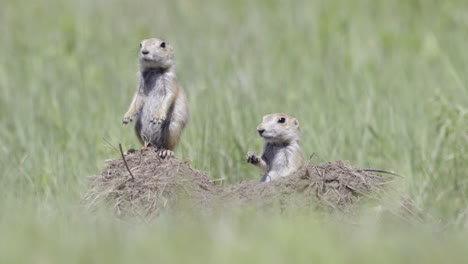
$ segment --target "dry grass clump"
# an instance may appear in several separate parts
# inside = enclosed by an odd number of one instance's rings
[[[94,177],[91,185],[91,189],[85,197],[85,204],[92,209],[102,203],[110,205],[118,216],[129,215],[157,215],[163,210],[177,207],[182,204],[189,205],[197,211],[232,208],[250,206],[266,208],[279,208],[283,210],[294,208],[314,207],[325,208],[335,211],[349,212],[354,204],[365,197],[375,197],[392,178],[374,174],[355,167],[343,161],[325,162],[313,165],[308,165],[288,177],[266,183],[261,183],[257,180],[222,186],[215,185],[206,174],[191,167],[187,162],[183,162],[174,158],[165,160],[159,158],[153,148],[143,149],[125,156],[131,175],[128,171],[122,158],[111,160],[100,174]]]
[[[244,182],[226,187],[223,193],[224,199],[229,201],[235,205],[255,204],[262,206],[269,206],[274,203],[279,204],[282,209],[309,207],[318,207],[347,212],[358,201],[366,197],[376,197],[379,192],[383,190],[383,186],[391,181],[392,177],[383,177],[354,167],[348,163],[341,161],[335,161],[333,162],[324,162],[313,165],[307,165],[292,175],[270,182],[266,184],[255,181]]]
[[[188,163],[175,159],[162,160],[151,147],[125,155],[125,159],[132,174],[128,171],[122,158],[110,160],[101,173],[93,178],[90,190],[84,198],[87,207],[94,208],[101,203],[110,204],[117,216],[130,215],[157,215],[163,210],[187,203],[197,207],[206,207],[206,203],[212,199],[211,195],[216,187],[204,173],[192,168]]]

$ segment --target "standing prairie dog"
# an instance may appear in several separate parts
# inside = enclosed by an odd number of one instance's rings
[[[290,175],[304,165],[303,152],[299,145],[300,138],[299,123],[297,119],[289,115],[282,113],[269,114],[264,116],[262,121],[257,128],[259,135],[264,138],[264,142],[263,152],[260,157],[251,152],[247,153],[247,162],[256,166],[262,170],[264,174],[260,181],[266,182]]]
[[[137,74],[138,78],[138,84],[137,89],[129,108],[123,119],[123,124],[126,124],[136,119],[135,125],[136,135],[144,147],[155,147],[162,158],[173,156],[173,151],[188,120],[188,111],[186,95],[183,89],[179,84],[174,69],[175,64],[173,48],[164,41],[156,38],[144,39],[140,44],[139,60],[140,70]]]

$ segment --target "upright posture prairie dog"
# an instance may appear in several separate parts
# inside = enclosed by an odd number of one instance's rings
[[[144,147],[155,147],[162,158],[173,156],[173,151],[188,120],[188,111],[186,95],[183,89],[178,83],[174,69],[175,62],[173,48],[163,40],[152,38],[143,40],[140,44],[139,60],[140,70],[138,73],[138,83],[137,90],[127,112],[123,118],[123,124],[126,124],[136,119],[135,126],[136,133],[138,138]]]
[[[277,179],[284,176],[288,176],[300,168],[304,164],[303,153],[299,145],[300,138],[299,123],[297,119],[289,115],[282,113],[269,114],[264,116],[262,121],[257,128],[259,135],[265,139],[263,151],[260,158],[250,151],[247,155],[247,162],[256,166],[264,172],[261,182],[266,182]]]

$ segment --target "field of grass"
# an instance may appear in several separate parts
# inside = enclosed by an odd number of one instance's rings
[[[461,0],[444,1],[430,0],[325,0],[155,1],[93,0],[65,1],[42,0],[32,1],[1,0],[0,5],[0,164],[0,263],[312,263],[463,263],[468,259],[468,43],[468,2]],[[246,151],[260,151],[262,143],[255,130],[264,113],[285,112],[299,118],[303,136],[302,145],[307,157],[315,152],[314,161],[348,160],[357,166],[394,170],[406,176],[396,182],[400,194],[411,198],[430,218],[417,226],[366,214],[358,218],[354,226],[307,211],[297,215],[277,215],[250,211],[218,216],[179,219],[166,214],[153,223],[124,223],[115,220],[105,212],[87,213],[80,206],[80,200],[87,189],[89,176],[97,174],[106,160],[120,155],[105,142],[126,147],[139,147],[132,127],[120,125],[135,90],[138,46],[141,39],[153,36],[164,38],[176,48],[178,78],[188,93],[191,117],[176,154],[215,179],[225,178],[226,184],[259,177],[259,172],[244,162]]]

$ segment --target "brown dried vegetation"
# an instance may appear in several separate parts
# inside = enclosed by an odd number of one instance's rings
[[[115,213],[119,216],[133,215],[156,216],[162,211],[188,205],[198,211],[206,212],[217,209],[245,207],[272,208],[283,210],[294,208],[323,208],[334,211],[349,212],[354,205],[363,198],[376,198],[386,184],[391,181],[391,177],[383,177],[354,167],[348,163],[342,161],[324,162],[313,165],[307,165],[292,175],[281,179],[266,183],[261,183],[256,180],[252,181],[246,181],[230,185],[217,185],[206,174],[191,167],[188,163],[174,158],[166,160],[160,158],[152,148],[134,151],[124,157],[134,177],[130,176],[122,158],[110,160],[104,170],[92,179],[90,191],[86,195],[84,201],[87,208],[95,208],[101,204],[112,207]]]

